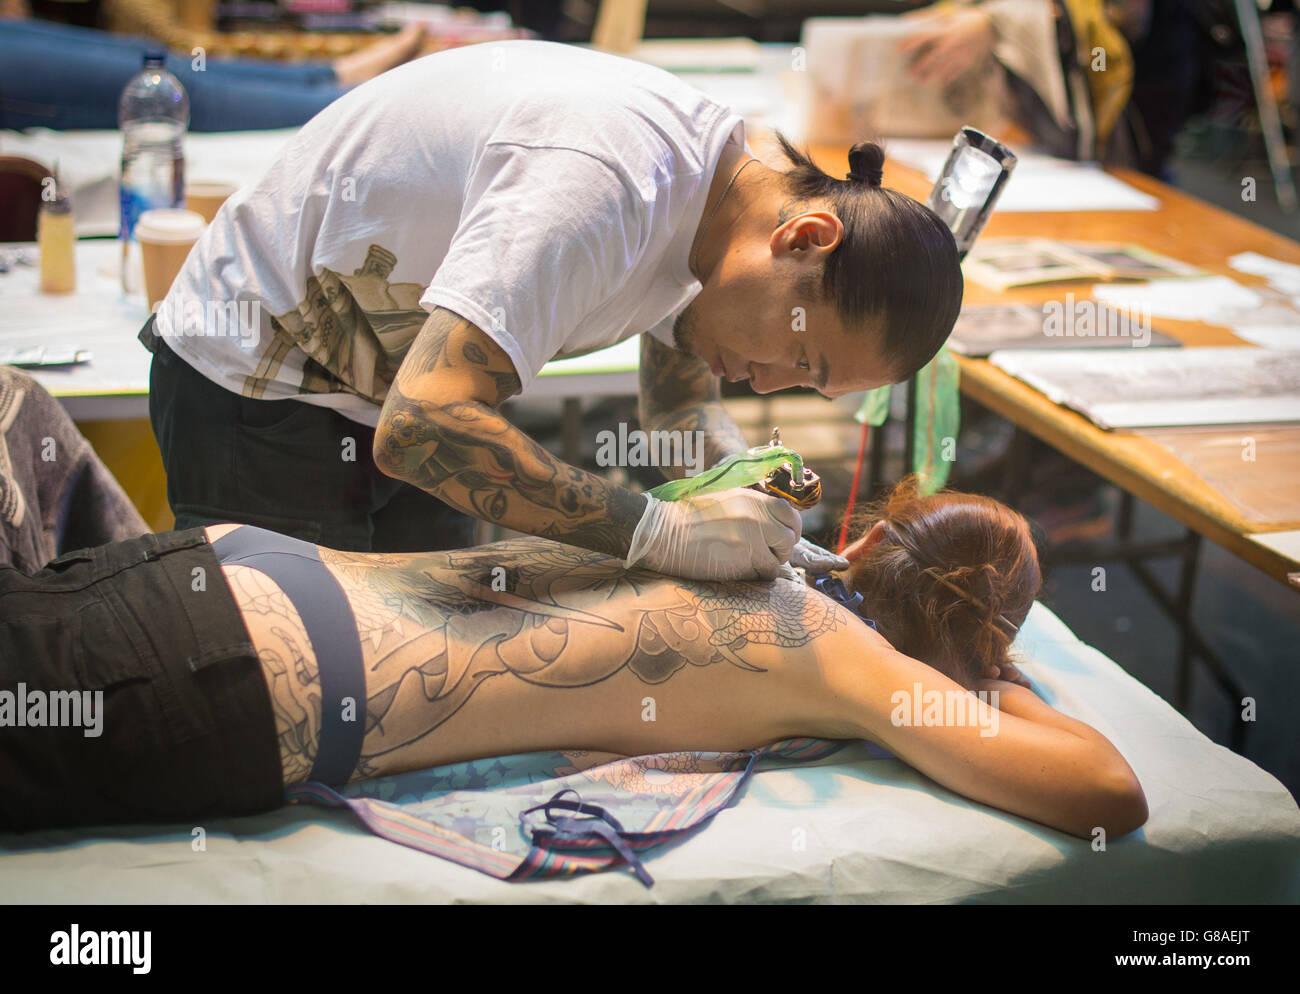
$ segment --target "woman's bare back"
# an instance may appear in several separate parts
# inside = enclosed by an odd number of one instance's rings
[[[321,560],[340,583],[353,609],[366,670],[365,737],[355,779],[469,759],[556,747],[633,754],[689,749],[724,750],[756,747],[794,735],[832,735],[818,640],[824,635],[856,625],[868,647],[875,634],[823,595],[790,580],[734,584],[697,583],[624,568],[616,559],[542,539],[525,538],[460,551],[423,554],[362,554],[321,550]],[[317,751],[320,725],[320,688],[314,649],[293,607],[270,579],[245,566],[223,567],[260,657],[272,695],[286,783],[305,780]]]

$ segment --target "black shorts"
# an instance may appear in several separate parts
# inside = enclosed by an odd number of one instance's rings
[[[202,528],[154,535],[65,554],[32,576],[0,566],[0,832],[115,823],[196,822],[206,818],[264,812],[285,803],[275,724],[265,680],[242,617]]]

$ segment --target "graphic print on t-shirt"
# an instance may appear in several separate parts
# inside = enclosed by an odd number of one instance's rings
[[[259,399],[287,356],[297,347],[308,356],[299,393],[353,393],[382,405],[406,351],[429,315],[418,301],[425,287],[417,283],[388,283],[388,278],[397,264],[396,255],[378,244],[370,244],[363,264],[348,276],[326,268],[308,278],[305,297],[294,310],[272,318],[272,329],[254,376],[246,377],[243,394]]]

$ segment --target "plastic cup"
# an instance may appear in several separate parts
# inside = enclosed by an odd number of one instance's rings
[[[238,189],[234,183],[214,182],[196,182],[188,184],[185,189],[186,208],[199,214],[210,224],[220,207]]]

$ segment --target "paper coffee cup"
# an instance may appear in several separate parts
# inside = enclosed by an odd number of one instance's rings
[[[224,182],[205,182],[187,183],[185,190],[186,208],[200,214],[210,224],[220,207],[237,189],[236,184]]]
[[[202,215],[190,210],[168,208],[150,210],[142,213],[137,221],[134,234],[140,246],[147,303],[151,310],[165,298],[191,249],[207,225]]]

